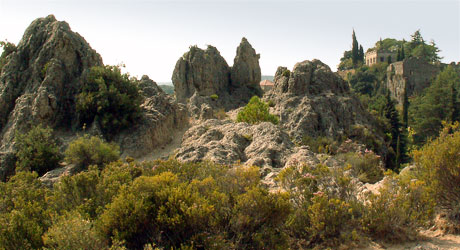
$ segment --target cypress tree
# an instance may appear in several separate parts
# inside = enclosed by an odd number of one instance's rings
[[[397,56],[396,61],[401,61],[401,50],[399,47],[397,51]]]
[[[394,101],[391,98],[390,93],[388,90],[386,97],[386,105],[384,111],[384,115],[387,120],[389,123],[389,130],[391,137],[390,146],[396,154],[396,157],[399,149],[400,154],[399,158],[400,160],[402,156],[401,154],[402,150],[401,149],[401,145],[399,146],[400,148],[398,149],[398,140],[400,140],[399,136],[401,136],[400,130],[401,126],[397,110],[396,110]],[[393,163],[392,161],[388,162],[387,161],[387,165],[394,170],[397,170],[398,164],[397,165],[398,161],[397,162],[398,157],[397,156]]]
[[[364,62],[364,50],[361,44],[359,47],[359,61]]]
[[[352,38],[352,61],[353,65],[356,65],[359,59],[359,52],[358,43],[356,37],[355,32],[353,29]]]
[[[391,55],[388,55],[387,59],[387,63],[390,64],[392,63]]]

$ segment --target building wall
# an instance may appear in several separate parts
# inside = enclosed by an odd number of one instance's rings
[[[365,64],[369,66],[370,66],[377,63],[383,62],[387,62],[388,55],[389,56],[391,56],[391,61],[394,62],[396,61],[396,54],[395,52],[385,51],[378,51],[374,50],[374,51],[367,52],[365,55]]]
[[[390,64],[387,69],[387,87],[393,97],[401,106],[404,100],[404,91],[407,91],[407,96],[409,97],[420,94],[423,90],[430,85],[432,81],[439,72],[440,71],[440,67],[426,62],[423,60],[415,58],[408,58],[404,60]]]

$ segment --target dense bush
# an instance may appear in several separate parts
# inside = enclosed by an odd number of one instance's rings
[[[384,175],[384,171],[383,166],[380,165],[381,161],[380,162],[380,157],[371,151],[367,150],[363,153],[351,152],[339,155],[338,157],[343,160],[345,164],[349,164],[351,168],[352,174],[358,178],[361,182],[368,183],[375,183],[381,180]]]
[[[1,55],[0,56],[0,72],[1,72],[3,67],[6,63],[7,62],[6,57],[12,53],[16,51],[16,47],[14,44],[7,41],[0,41],[0,48],[3,48],[3,51]]]
[[[270,114],[268,104],[264,103],[258,96],[253,96],[250,100],[248,104],[237,114],[237,122],[246,122],[252,124],[257,124],[261,122],[270,122],[274,124],[278,124],[278,118],[274,115]]]
[[[96,136],[91,136],[85,135],[76,139],[70,143],[65,153],[65,159],[67,163],[71,163],[75,164],[80,168],[86,168],[90,165],[96,165],[101,168],[106,164],[118,160],[120,156],[119,147],[115,144],[105,142],[100,138]]]
[[[77,111],[81,124],[90,124],[94,121],[98,123],[105,134],[109,137],[121,130],[133,124],[140,118],[141,114],[140,105],[142,101],[142,97],[139,93],[136,79],[130,78],[128,74],[121,74],[120,68],[116,66],[109,66],[101,67],[98,66],[91,68],[90,73],[82,87],[80,93],[77,97]]]
[[[40,176],[53,169],[57,168],[62,157],[54,139],[52,136],[52,129],[43,127],[40,125],[34,127],[25,134],[16,134],[17,149],[16,154],[17,159],[16,166],[16,171],[36,171]]]
[[[42,235],[47,229],[51,223],[51,220],[46,199],[46,189],[42,187],[41,183],[37,178],[37,172],[19,172],[6,183],[0,182],[0,249],[40,249],[43,245]]]
[[[421,178],[426,182],[430,189],[436,196],[438,202],[441,207],[454,211],[460,211],[460,186],[458,185],[460,182],[460,127],[458,122],[452,125],[446,125],[438,138],[430,142],[419,150],[415,151],[414,154],[415,163],[421,168]],[[457,213],[460,219],[460,212]]]

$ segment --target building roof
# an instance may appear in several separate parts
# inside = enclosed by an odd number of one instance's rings
[[[264,80],[260,82],[260,86],[274,86],[274,83],[272,81],[266,80]]]

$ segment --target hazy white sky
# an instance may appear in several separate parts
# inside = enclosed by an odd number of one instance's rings
[[[67,21],[73,30],[81,34],[94,49],[102,55],[105,64],[114,64],[125,63],[127,71],[136,76],[146,75],[158,82],[170,82],[176,60],[185,53],[190,45],[197,45],[203,48],[208,44],[216,46],[231,67],[239,43],[242,37],[246,37],[260,55],[260,63],[263,75],[274,75],[277,66],[286,66],[291,69],[296,62],[318,58],[335,70],[344,51],[351,48],[351,34],[354,27],[359,42],[366,50],[382,37],[410,40],[410,36],[419,28],[426,41],[433,39],[441,50],[440,55],[444,57],[443,62],[460,61],[460,0],[409,1],[405,0],[393,1],[368,0],[354,1],[345,0],[308,1],[226,0],[200,1],[184,0],[174,1],[142,0],[94,1],[86,0],[50,0],[46,1],[30,0],[0,0],[0,41],[5,39],[17,44],[28,25],[36,18],[54,14],[58,20]]]

